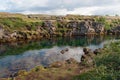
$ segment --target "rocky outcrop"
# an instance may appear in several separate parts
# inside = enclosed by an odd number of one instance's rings
[[[42,37],[42,33],[38,31],[15,31],[17,30],[13,31],[12,33],[6,33],[6,35],[4,31],[4,34],[1,36],[0,41],[1,42],[8,42],[19,41],[26,40],[39,39]]]
[[[79,23],[80,29],[81,34],[90,34],[95,33],[95,31],[93,27],[92,22],[88,21],[84,21]]]
[[[83,35],[96,34],[104,34],[104,26],[100,23],[98,23],[94,21],[84,21],[80,22],[72,22],[70,23],[69,21],[69,25],[66,26],[73,29],[72,30],[71,32],[73,36],[76,35]]]
[[[120,25],[116,27],[115,27],[110,30],[107,31],[107,34],[118,35],[120,34]]]
[[[46,31],[47,29],[47,32],[51,35],[55,34],[56,28],[52,22],[50,21],[47,21],[43,22],[42,28],[43,27]]]
[[[88,54],[91,53],[91,49],[85,47],[84,49],[83,47],[83,50],[84,54]]]
[[[0,26],[0,38],[1,40],[4,34],[4,30],[2,26]]]
[[[98,35],[105,34],[106,30],[105,32],[105,28],[104,25],[93,20],[83,20],[79,21],[75,20],[69,21],[65,20],[67,21],[60,21],[54,20],[56,21],[43,21],[41,25],[34,26],[34,30],[32,30],[33,25],[31,28],[30,24],[28,27],[28,25],[25,27],[26,29],[22,31],[18,30],[14,30],[10,32],[9,31],[5,31],[3,27],[0,26],[0,42],[5,42],[9,41],[7,42],[15,41],[26,40],[39,39],[43,37],[49,38],[53,36],[78,36],[85,35],[83,36],[90,35]],[[120,32],[120,26],[116,27],[108,31],[108,33],[117,34],[119,34]]]
[[[104,34],[105,31],[104,26],[103,24],[95,22],[93,22],[92,25],[96,33],[100,34]]]

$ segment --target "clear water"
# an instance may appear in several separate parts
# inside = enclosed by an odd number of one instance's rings
[[[99,37],[82,37],[66,38],[58,37],[60,38],[45,39],[38,41],[31,41],[25,42],[11,43],[1,44],[0,47],[0,77],[9,77],[10,74],[16,72],[20,70],[29,70],[35,67],[36,66],[40,65],[47,66],[51,63],[56,61],[60,61],[70,59],[68,58],[73,58],[79,62],[80,62],[81,55],[83,54],[83,47],[87,47],[93,50],[98,48],[102,48],[105,44],[110,43],[112,41],[119,40],[119,37],[111,36],[113,37],[107,36],[105,37],[103,36]],[[69,50],[63,54],[61,54],[61,50],[63,50],[67,48]]]

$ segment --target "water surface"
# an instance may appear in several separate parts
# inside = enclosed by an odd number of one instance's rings
[[[0,77],[7,77],[12,73],[16,72],[20,70],[29,70],[34,67],[40,65],[47,66],[51,63],[56,61],[60,61],[70,59],[68,58],[73,58],[79,62],[80,62],[81,55],[83,54],[83,50],[82,52],[83,47],[88,47],[93,50],[99,48],[101,48],[105,45],[103,44],[110,43],[112,41],[119,40],[119,37],[111,36],[113,37],[108,36],[104,37],[104,36],[100,37],[85,37],[63,38],[62,37],[49,39],[45,39],[38,41],[28,41],[23,43],[23,42],[14,43],[10,43],[2,44],[0,46]],[[61,50],[65,50],[63,49],[67,49],[69,50],[64,53],[65,54],[61,54]]]

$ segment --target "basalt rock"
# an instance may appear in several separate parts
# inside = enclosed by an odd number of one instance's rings
[[[42,26],[46,31],[47,29],[47,32],[51,35],[55,33],[56,29],[55,24],[54,26],[53,22],[49,21],[45,21],[45,23],[44,21]]]
[[[82,22],[79,23],[80,29],[81,34],[88,34],[95,33],[95,30],[91,27],[93,27],[92,24],[92,22],[86,21]]]
[[[96,33],[101,34],[103,34],[105,32],[104,25],[100,23],[96,22],[93,22],[92,25]]]
[[[71,58],[65,61],[67,64],[77,64],[78,62],[73,58]]]
[[[94,21],[84,21],[80,22],[69,22],[69,26],[68,24],[67,27],[72,28],[72,33],[73,37],[75,35],[83,35],[96,34],[104,34],[104,26],[100,23],[98,23]]]
[[[83,48],[84,55],[85,54],[87,54],[91,53],[91,49],[87,48]]]
[[[75,20],[73,22],[73,20],[71,21],[67,20],[69,21],[65,20],[67,21],[63,20],[65,21],[43,21],[43,23],[42,24],[35,27],[35,31],[34,29],[33,31],[31,26],[27,26],[25,27],[26,29],[22,31],[18,30],[12,31],[11,30],[9,34],[8,32],[6,36],[6,34],[7,30],[6,32],[2,26],[0,26],[0,42],[4,42],[8,41],[9,42],[14,41],[27,40],[36,39],[40,39],[42,37],[51,38],[53,36],[64,36],[62,37],[66,36],[64,37],[69,36],[79,36],[84,35],[84,36],[88,35],[103,34],[104,34],[105,30],[104,29],[104,25],[103,25],[100,23],[96,22],[93,20],[83,20],[79,21]],[[120,31],[119,26],[111,30],[112,34],[120,33]]]
[[[109,33],[107,34],[118,35],[120,34],[120,25],[116,27],[115,27],[110,30],[106,31]]]
[[[80,62],[78,62],[73,58],[69,58],[71,59],[68,59],[64,61],[58,61],[53,63],[48,66],[51,68],[60,68],[65,66],[69,64],[78,64]]]
[[[62,50],[61,49],[60,53],[63,54],[69,50],[70,49],[66,48]]]
[[[78,21],[72,21],[67,23],[67,28],[77,28],[78,26]]]
[[[101,49],[96,49],[92,52],[96,55],[99,54],[101,51]]]
[[[4,30],[2,26],[0,26],[0,38],[1,40],[4,34]]]
[[[82,55],[81,57],[81,61],[84,61],[85,59],[85,55]]]

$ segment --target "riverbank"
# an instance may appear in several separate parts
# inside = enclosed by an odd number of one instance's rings
[[[82,62],[78,62],[73,59],[72,58],[65,61],[60,61],[52,63],[49,67],[47,67],[39,66],[35,68],[28,72],[24,70],[20,71],[16,74],[13,74],[11,77],[15,80],[35,80],[33,79],[40,80],[58,80],[80,80],[78,79],[83,80],[89,79],[91,80],[95,79],[100,80],[117,80],[115,79],[119,80],[120,76],[119,77],[120,67],[119,68],[120,61],[120,57],[119,52],[120,52],[119,48],[120,46],[120,42],[118,41],[105,46],[104,48],[100,49],[96,49],[95,51],[91,52],[91,50],[87,48],[84,48],[83,50],[85,53],[82,58]],[[3,80],[11,80],[11,78],[7,78],[9,79],[0,79]],[[75,75],[79,75],[80,76],[75,76]]]
[[[120,48],[119,50],[120,46],[120,42],[119,41],[117,42],[111,43],[110,45],[106,45],[104,49],[105,50],[103,50],[99,53],[102,53],[98,55],[93,59],[95,63],[95,64],[94,68],[87,72],[83,73],[78,76],[76,76],[72,79],[75,80],[89,80],[87,79],[92,80],[119,80],[120,78],[120,74],[119,76],[120,72]]]
[[[16,42],[28,40],[34,40],[43,38],[47,38],[49,39],[52,37],[60,36],[64,37],[69,36],[85,36],[102,35],[119,35],[120,33],[120,17],[110,16],[91,16],[73,15],[59,16],[41,15],[26,15],[18,14],[4,13],[0,13],[0,43],[11,42]]]

